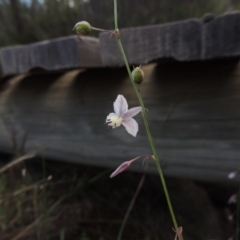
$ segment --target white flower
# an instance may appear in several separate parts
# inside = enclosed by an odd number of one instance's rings
[[[122,124],[125,128],[127,132],[135,137],[136,137],[138,130],[138,123],[132,117],[136,115],[140,112],[142,108],[140,107],[136,107],[129,109],[128,110],[128,105],[126,100],[122,95],[118,95],[118,96],[113,105],[115,113],[111,113],[107,116],[106,123],[108,126],[108,127],[113,129],[120,126]]]

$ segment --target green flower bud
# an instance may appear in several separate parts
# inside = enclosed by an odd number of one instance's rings
[[[144,73],[142,69],[141,70],[141,66],[138,66],[140,67],[136,67],[132,72],[132,75],[133,79],[136,84],[141,84],[143,82],[144,78]]]
[[[83,21],[79,22],[75,25],[73,29],[77,34],[84,35],[89,35],[91,33],[92,29],[91,25],[87,22],[86,21]]]

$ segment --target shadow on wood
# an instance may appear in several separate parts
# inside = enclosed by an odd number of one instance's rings
[[[20,137],[25,132],[29,133],[26,145],[27,151],[33,151],[48,158],[100,166],[116,167],[122,162],[143,154],[151,154],[144,127],[140,114],[135,118],[139,122],[140,130],[136,138],[129,135],[122,126],[110,132],[104,124],[107,115],[113,111],[113,102],[118,94],[123,94],[127,99],[130,107],[138,106],[138,102],[124,67],[123,69],[98,69],[86,71],[76,70],[55,74],[28,75],[16,76],[3,83],[0,104],[0,113],[8,131],[14,128]],[[227,181],[227,174],[239,167],[240,150],[240,113],[239,109],[240,99],[239,95],[240,87],[239,73],[240,69],[238,61],[228,61],[184,63],[158,65],[153,64],[144,66],[146,78],[141,88],[142,93],[148,112],[151,128],[164,170],[167,176],[183,177],[197,180],[216,181]],[[4,134],[0,130],[0,151],[10,152],[11,148]],[[131,166],[132,170],[142,171],[141,161]],[[149,172],[155,172],[155,167],[152,162],[149,167]]]

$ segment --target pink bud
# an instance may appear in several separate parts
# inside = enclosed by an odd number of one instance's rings
[[[110,176],[110,178],[112,178],[124,171],[131,165],[132,161],[126,161],[120,165]]]
[[[231,196],[230,197],[228,201],[228,204],[236,203],[237,201],[237,194],[234,194]]]
[[[235,178],[237,174],[237,171],[233,171],[235,172],[232,172],[228,174],[228,178],[231,179]]]
[[[140,158],[145,157],[153,157],[149,155],[141,155],[143,156],[139,156],[135,158],[128,161],[123,162],[110,176],[110,178],[112,178],[124,171],[129,167],[132,163]]]

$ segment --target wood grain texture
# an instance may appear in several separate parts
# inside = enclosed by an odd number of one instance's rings
[[[14,128],[19,144],[24,133],[28,134],[26,145],[27,152],[35,152],[57,160],[69,161],[100,166],[117,167],[120,163],[140,155],[151,154],[141,115],[137,115],[136,119],[139,123],[140,130],[136,138],[128,134],[123,127],[112,130],[108,130],[104,124],[107,115],[113,111],[113,102],[118,94],[122,94],[127,98],[130,108],[139,105],[125,69],[99,69],[86,71],[75,70],[60,74],[22,75],[1,83],[0,115],[6,126],[7,131],[11,132]],[[149,111],[148,116],[159,155],[167,176],[185,177],[197,180],[216,181],[227,181],[227,174],[240,166],[240,64],[236,61],[218,61],[216,62],[194,63],[180,63],[165,65],[148,65],[144,67],[146,78],[141,89],[144,100]],[[0,131],[0,151],[10,152],[11,148],[4,131]],[[131,166],[131,170],[142,171],[141,161]],[[155,172],[155,165],[150,162],[149,171]]]
[[[32,44],[14,47],[0,48],[0,63],[2,71],[2,75],[9,75],[23,73],[27,72],[35,68],[39,68],[50,71],[54,71],[70,69],[82,67],[83,68],[88,68],[101,67],[102,65],[99,47],[99,40],[93,37],[75,36],[72,36],[34,43]]]
[[[233,12],[214,18],[213,14],[207,14],[201,19],[192,19],[164,24],[154,25],[134,28],[120,29],[121,39],[128,59],[131,64],[139,65],[159,61],[173,60],[180,61],[190,61],[225,58],[238,57],[240,56],[240,12]],[[123,66],[124,64],[115,39],[113,38],[109,38],[109,34],[101,33],[100,35],[101,47],[101,54],[104,66]]]

